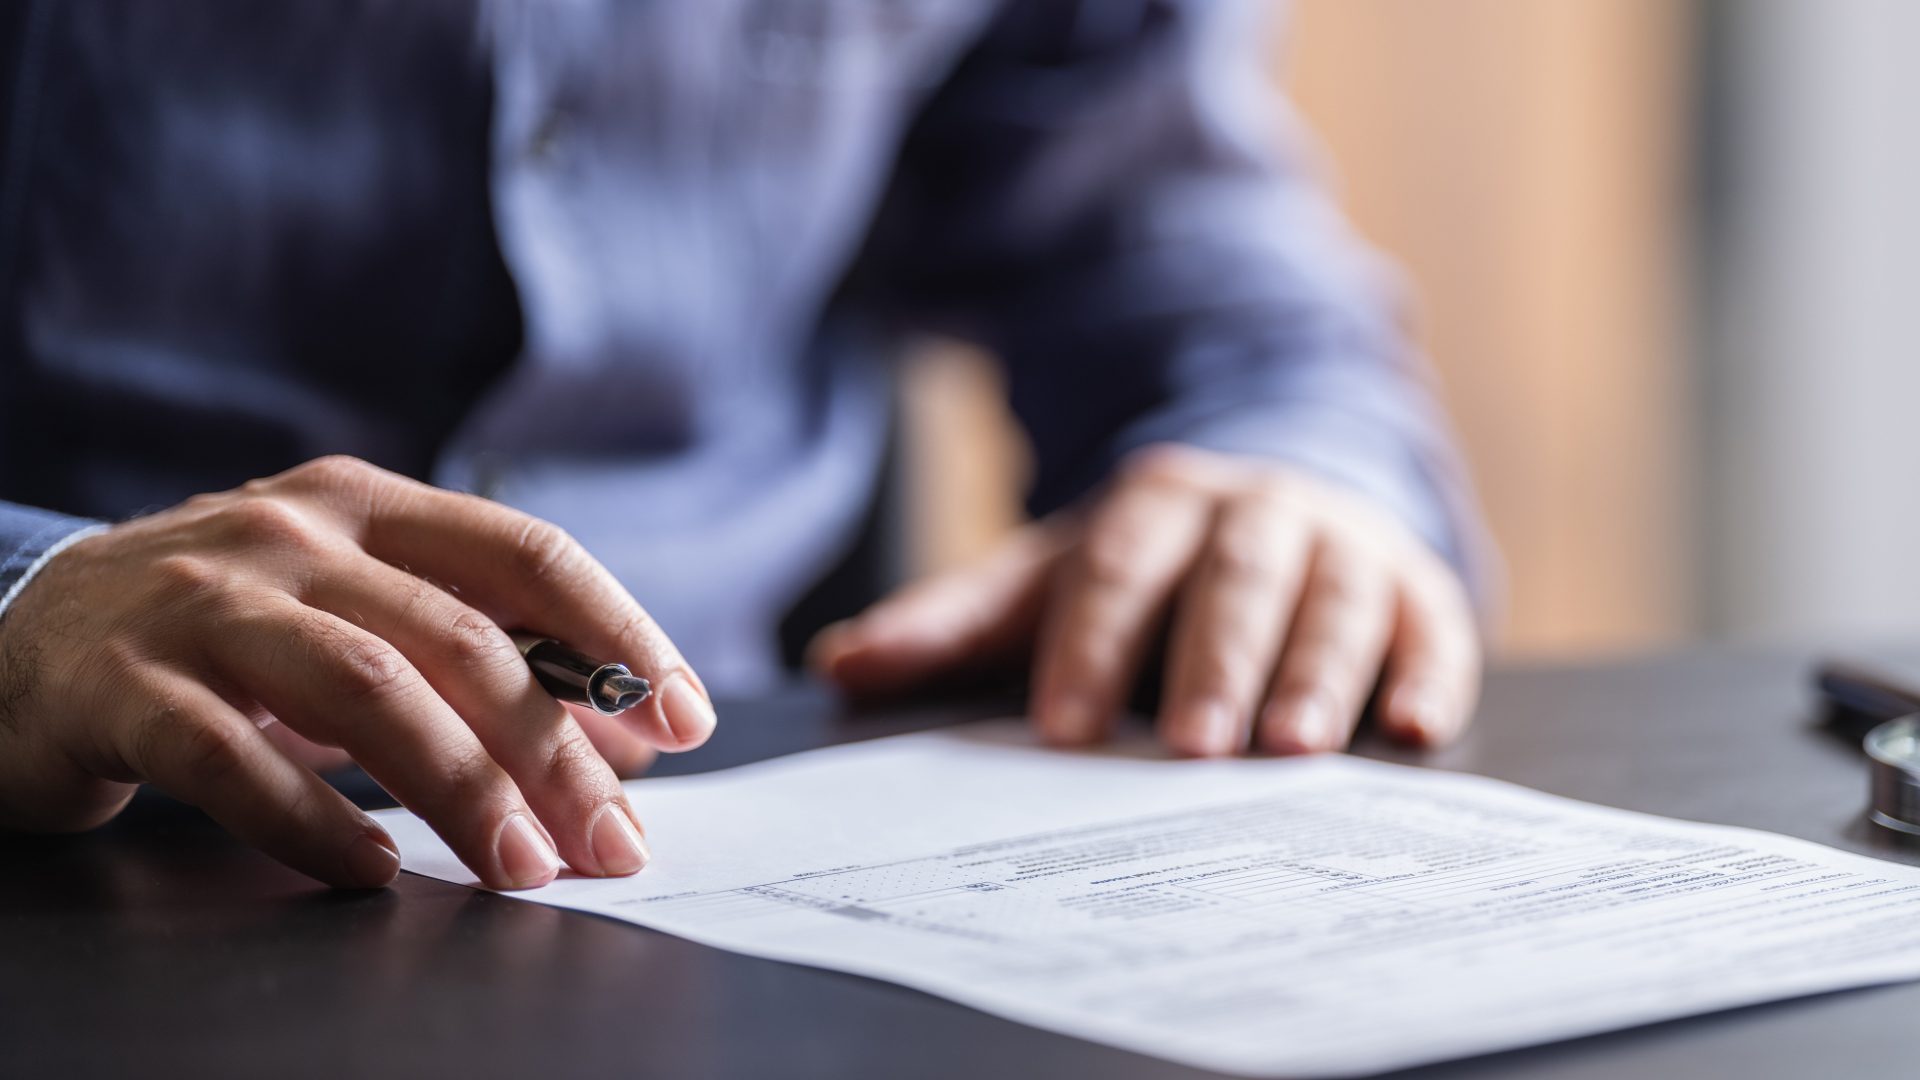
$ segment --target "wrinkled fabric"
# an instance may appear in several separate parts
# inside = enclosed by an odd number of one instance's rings
[[[1004,362],[1012,405],[1036,451],[1031,509],[1043,513],[1081,496],[1133,448],[1166,439],[1291,461],[1379,499],[1469,574],[1479,543],[1465,484],[1426,376],[1396,324],[1391,286],[1314,185],[1266,76],[1271,5],[1252,0],[497,0],[275,0],[34,0],[6,12],[4,164],[0,184],[0,596],[75,529],[140,513],[336,452],[499,500],[565,526],[630,587],[714,686],[745,687],[775,672],[774,624],[847,546],[872,496],[891,417],[889,360],[911,334],[950,334],[985,345]]]

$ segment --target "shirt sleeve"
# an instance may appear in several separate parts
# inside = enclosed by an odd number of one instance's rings
[[[0,502],[0,619],[4,617],[16,598],[32,579],[51,559],[73,543],[105,529],[106,525],[88,519],[65,516],[33,508]]]
[[[1491,550],[1429,371],[1400,326],[1395,280],[1356,239],[1310,173],[1305,144],[1269,81],[1272,5],[1260,0],[1019,0],[1010,4],[917,116],[870,247],[865,276],[877,293],[918,326],[978,341],[1004,360],[1013,407],[1035,449],[1030,509],[1042,514],[1081,495],[1139,446],[1174,441],[1290,462],[1379,500],[1457,567],[1483,602],[1490,586]]]

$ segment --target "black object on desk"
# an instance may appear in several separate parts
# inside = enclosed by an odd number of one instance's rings
[[[144,793],[117,823],[85,837],[0,837],[0,1076],[241,1075],[386,1075],[920,1078],[966,1080],[1005,1075],[1139,1080],[1212,1075],[1013,1023],[891,984],[723,953],[636,927],[406,875],[387,893],[332,894],[229,839],[197,812]],[[1596,667],[1532,668],[1494,673],[1475,733],[1431,762],[1629,809],[1773,830],[1881,857],[1920,861],[1861,816],[1861,758],[1806,724],[1803,654],[1716,650]],[[1906,1076],[1913,1070],[1912,1017],[1920,1012],[1920,985],[1900,985],[1768,1005],[1415,1070],[1416,1077],[1614,1078],[1621,1076]],[[805,689],[751,701],[722,702],[720,734],[699,752],[662,759],[659,772],[697,772],[829,743],[988,716],[995,705],[848,718],[823,695]],[[1368,741],[1363,754],[1410,761],[1415,755]],[[369,806],[383,800],[363,779],[345,787]]]
[[[1877,824],[1910,837],[1920,838],[1920,691],[1875,671],[1848,662],[1826,661],[1816,670],[1816,683],[1827,704],[1826,724],[1848,738],[1859,738],[1870,763],[1869,818]]]
[[[1825,660],[1815,668],[1814,682],[1827,708],[1826,722],[1840,732],[1861,739],[1875,726],[1905,716],[1920,714],[1920,689],[1903,683],[1880,671],[1849,661]]]

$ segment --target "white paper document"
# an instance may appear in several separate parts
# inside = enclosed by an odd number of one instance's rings
[[[1271,1077],[1363,1074],[1814,992],[1920,977],[1920,871],[1762,832],[1676,821],[1585,804],[1486,779],[1333,756],[1288,760],[1178,761],[1125,752],[1065,753],[1036,747],[1010,722],[911,735],[822,750],[703,776],[638,781],[628,786],[656,857],[640,875],[623,880],[564,879],[518,898],[620,918],[725,949],[891,980],[1032,1025],[1221,1071]],[[410,871],[468,885],[475,879],[418,819],[397,810],[382,815]]]

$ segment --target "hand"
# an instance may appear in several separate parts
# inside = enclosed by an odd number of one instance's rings
[[[910,586],[855,619],[824,631],[812,650],[816,668],[856,695],[887,694],[1029,654],[1034,656],[1030,712],[1044,737],[1060,745],[1086,744],[1103,738],[1126,702],[1160,628],[1172,620],[1158,730],[1167,746],[1192,755],[1225,755],[1255,746],[1277,754],[1344,748],[1377,681],[1380,723],[1389,735],[1429,747],[1454,739],[1468,723],[1478,693],[1480,656],[1476,625],[1459,578],[1407,528],[1372,505],[1288,467],[1170,445],[1138,454],[1094,504],[1024,529],[980,565]]]
[[[111,528],[56,555],[0,619],[0,825],[41,830],[83,830],[113,817],[143,780],[201,808],[239,837],[322,882],[355,888],[386,885],[399,865],[389,835],[297,760],[322,757],[316,746],[342,748],[400,801],[425,819],[488,887],[515,888],[545,885],[565,862],[583,875],[630,875],[648,858],[638,824],[608,763],[643,766],[654,748],[684,751],[705,741],[716,721],[704,688],[668,639],[609,573],[558,528],[479,498],[433,489],[350,459],[330,458]],[[540,689],[501,626],[536,628],[594,654],[623,661],[654,682],[655,698],[618,720],[569,711]]]

